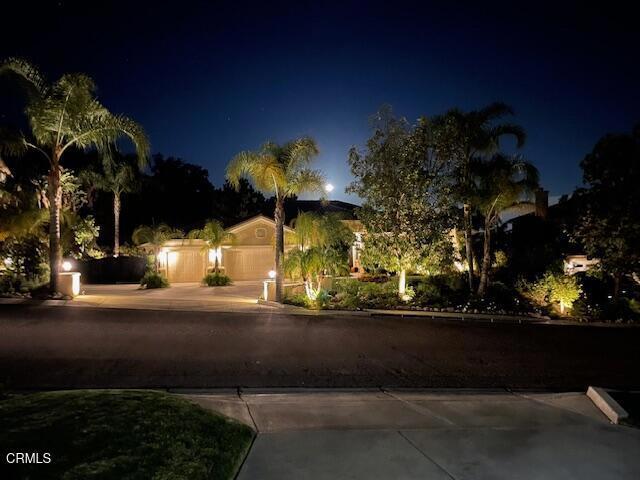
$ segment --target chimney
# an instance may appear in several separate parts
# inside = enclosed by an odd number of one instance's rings
[[[539,187],[535,192],[535,216],[544,219],[546,219],[548,212],[548,196],[549,192]]]

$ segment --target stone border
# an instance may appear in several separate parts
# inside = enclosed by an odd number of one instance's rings
[[[614,400],[604,388],[599,387],[589,386],[586,394],[592,401],[612,423],[619,424],[621,420],[628,418],[628,413],[620,406],[618,402]]]

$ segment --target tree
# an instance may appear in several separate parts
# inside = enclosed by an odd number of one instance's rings
[[[121,198],[123,193],[128,193],[133,191],[138,187],[138,182],[133,167],[121,160],[114,160],[107,158],[103,163],[103,171],[99,172],[94,170],[84,170],[81,175],[84,182],[91,185],[95,188],[104,191],[113,193],[114,240],[113,256],[118,258],[120,247],[120,230]]]
[[[472,192],[472,178],[470,167],[472,161],[475,157],[490,155],[498,151],[502,137],[507,136],[515,137],[518,149],[523,146],[526,138],[524,130],[521,126],[509,123],[499,122],[503,117],[514,114],[512,107],[500,102],[495,102],[481,109],[465,112],[458,109],[452,109],[434,119],[435,130],[441,142],[448,144],[446,148],[451,160],[458,166],[458,194],[463,206],[463,229],[465,237],[465,249],[468,268],[468,280],[470,292],[474,290],[474,260],[472,240],[472,216],[474,209],[471,198]]]
[[[599,140],[591,153],[587,155],[581,163],[583,171],[583,179],[588,188],[578,190],[575,194],[582,208],[575,234],[584,247],[589,256],[600,260],[598,268],[611,277],[614,283],[613,294],[617,299],[620,289],[620,283],[623,277],[637,275],[640,271],[640,191],[640,124],[629,134],[609,134]]]
[[[85,218],[79,218],[72,227],[73,237],[73,242],[78,249],[80,258],[83,258],[88,255],[91,256],[91,251],[95,246],[96,240],[99,234],[100,228],[95,222],[94,217],[90,215]]]
[[[354,236],[350,229],[334,214],[321,215],[311,212],[298,213],[298,215],[292,224],[295,229],[295,240],[298,247],[288,252],[284,264],[285,272],[293,278],[300,278],[304,281],[305,292],[309,300],[315,301],[322,288],[322,280],[327,275],[338,275],[348,273],[348,248],[353,242]]]
[[[172,228],[165,224],[158,224],[160,225],[144,226],[140,226],[133,231],[132,240],[136,245],[148,244],[153,253],[154,259],[154,269],[155,273],[159,273],[159,259],[162,246],[169,240],[183,237],[184,233],[180,230]]]
[[[492,231],[499,223],[501,213],[508,208],[516,206],[529,200],[538,184],[538,172],[534,166],[518,157],[509,157],[501,154],[497,154],[487,161],[478,158],[472,159],[469,167],[472,184],[472,189],[468,198],[476,205],[484,220],[483,245],[483,255],[480,280],[477,292],[479,296],[483,297],[488,289],[492,255],[491,235]]]
[[[47,84],[43,77],[35,67],[22,59],[10,58],[0,64],[0,73],[12,72],[25,81],[28,86],[28,102],[25,112],[31,128],[32,139],[23,138],[21,143],[24,148],[38,151],[47,159],[50,168],[48,185],[49,211],[50,288],[53,293],[58,289],[58,276],[61,260],[60,237],[60,214],[62,202],[62,194],[60,182],[61,161],[65,152],[72,148],[95,148],[102,152],[110,151],[119,138],[126,137],[131,140],[138,154],[140,165],[146,164],[149,148],[148,141],[141,127],[126,117],[110,113],[94,96],[95,84],[88,76],[80,74],[66,74],[51,85]]]
[[[356,179],[348,188],[348,192],[357,194],[364,202],[357,215],[366,229],[364,258],[380,267],[398,274],[398,293],[403,298],[406,293],[406,273],[417,266],[443,238],[453,225],[452,211],[453,201],[452,163],[439,154],[439,146],[435,144],[431,124],[425,119],[421,119],[413,129],[404,119],[395,118],[389,109],[383,109],[372,120],[373,133],[363,154],[353,147],[348,155],[352,173]]]
[[[256,188],[266,194],[273,194],[275,198],[274,218],[276,225],[276,243],[275,247],[276,283],[275,301],[281,302],[283,294],[284,225],[285,221],[284,206],[285,199],[306,192],[323,192],[325,181],[320,171],[308,168],[311,161],[319,153],[315,140],[309,137],[303,137],[281,145],[271,142],[266,142],[258,152],[245,151],[240,153],[233,158],[227,167],[226,175],[228,180],[235,188],[239,188],[242,177],[252,181]]]
[[[211,249],[215,251],[214,270],[215,274],[219,272],[219,261],[221,249],[223,245],[230,245],[234,243],[235,239],[235,235],[232,233],[226,232],[223,226],[219,221],[213,220],[207,221],[202,229],[195,229],[189,232],[188,237],[194,239],[201,239],[205,241],[207,251]]]

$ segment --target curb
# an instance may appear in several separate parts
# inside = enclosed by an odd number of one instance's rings
[[[612,423],[619,424],[621,420],[628,418],[628,414],[609,394],[604,388],[589,386],[586,394],[592,401]]]

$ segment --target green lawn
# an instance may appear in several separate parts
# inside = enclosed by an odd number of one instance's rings
[[[11,397],[0,401],[0,451],[2,459],[0,478],[41,479],[145,479],[190,479],[229,479],[233,477],[251,443],[254,433],[249,427],[206,410],[185,400],[164,393],[148,391],[84,390],[76,391],[39,393]],[[52,460],[49,465],[7,465],[4,458],[7,452],[50,452]]]

